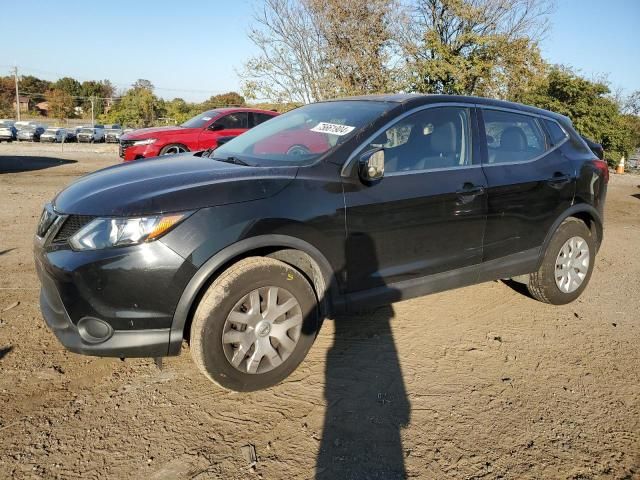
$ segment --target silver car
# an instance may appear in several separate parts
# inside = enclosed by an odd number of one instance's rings
[[[13,141],[17,139],[17,131],[12,120],[0,120],[0,141],[5,141],[9,142]]]
[[[104,128],[97,127],[86,127],[80,129],[77,135],[78,142],[83,143],[89,143],[104,142],[105,136],[105,132]]]
[[[46,129],[44,133],[41,135],[40,140],[42,142],[47,142],[60,143],[66,140],[66,130],[61,128],[55,127],[51,127]]]

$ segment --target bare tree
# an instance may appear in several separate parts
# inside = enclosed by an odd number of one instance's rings
[[[259,54],[246,62],[242,75],[245,96],[252,98],[266,98],[279,102],[307,103],[324,98],[324,80],[325,62],[322,36],[312,14],[306,3],[293,0],[265,0],[261,9],[254,13],[254,25],[249,33],[249,37],[259,50]]]
[[[263,7],[254,14],[254,26],[248,35],[260,53],[246,63],[241,74],[246,96],[254,98],[259,97],[280,101],[306,103],[342,95],[348,95],[385,92],[393,89],[392,77],[389,73],[388,64],[393,41],[390,26],[396,0],[265,0]]]

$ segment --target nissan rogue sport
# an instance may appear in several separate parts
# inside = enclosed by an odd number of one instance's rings
[[[183,340],[187,340],[196,366],[213,381],[228,389],[247,392],[279,383],[301,363],[314,341],[322,320],[350,311],[486,281],[509,278],[526,283],[531,296],[543,302],[562,305],[577,299],[587,286],[603,236],[603,209],[608,179],[607,165],[590,150],[565,116],[514,103],[462,96],[387,95],[349,98],[306,105],[255,127],[216,149],[118,165],[84,176],[58,194],[42,213],[35,239],[35,259],[42,286],[40,300],[44,321],[68,350],[88,355],[124,357],[159,357],[179,354]]]

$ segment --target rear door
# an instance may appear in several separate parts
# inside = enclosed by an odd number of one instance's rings
[[[353,292],[418,278],[480,263],[482,258],[482,242],[486,210],[486,185],[478,153],[473,141],[474,108],[464,106],[429,107],[407,116],[388,127],[364,147],[363,151],[381,146],[385,146],[385,175],[377,184],[365,185],[358,180],[345,186],[346,219],[348,236],[346,245],[348,289]]]
[[[563,155],[560,148],[566,139],[552,140],[547,133],[543,118],[536,115],[502,109],[483,107],[479,109],[483,154],[483,168],[488,184],[488,208],[484,247],[484,260],[488,261],[514,254],[528,252],[541,246],[551,226],[558,216],[572,204],[576,182],[575,168],[570,160]]]
[[[217,139],[220,137],[234,137],[246,131],[249,127],[249,112],[232,112],[224,115],[215,120],[211,125],[202,131],[199,137],[199,142],[198,149],[202,150],[217,146]]]

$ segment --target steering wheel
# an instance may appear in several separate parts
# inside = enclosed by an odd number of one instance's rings
[[[286,155],[291,156],[300,156],[305,155],[310,153],[310,152],[309,148],[303,145],[293,145],[287,150]]]

